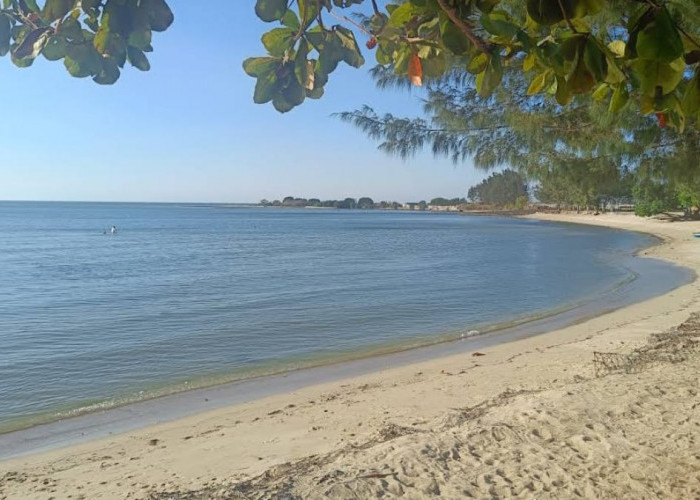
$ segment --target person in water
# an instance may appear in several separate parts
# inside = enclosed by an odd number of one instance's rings
[[[116,234],[117,230],[116,226],[113,225],[110,230],[110,232],[112,235]]]

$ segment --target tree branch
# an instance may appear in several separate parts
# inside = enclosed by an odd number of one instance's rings
[[[460,18],[456,9],[447,5],[446,0],[436,0],[442,10],[447,14],[450,19],[470,41],[473,44],[481,51],[487,53],[492,53],[494,47],[475,34],[472,26],[464,20]]]
[[[563,17],[566,23],[569,27],[574,33],[578,33],[578,32],[575,27],[571,21],[567,16],[566,11],[562,2],[562,0],[558,0],[558,3]]]

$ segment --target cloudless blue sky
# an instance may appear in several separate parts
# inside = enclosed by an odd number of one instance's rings
[[[420,114],[419,93],[379,92],[367,74],[374,57],[366,51],[367,65],[359,70],[342,65],[332,76],[321,101],[307,100],[302,106],[282,116],[269,105],[256,105],[251,101],[255,81],[240,69],[244,58],[264,54],[259,35],[271,27],[255,18],[252,0],[210,0],[205,2],[170,0],[177,21],[167,32],[155,34],[150,72],[142,73],[128,65],[117,85],[106,87],[70,77],[61,63],[50,63],[40,58],[31,69],[16,69],[8,57],[0,58],[0,91],[3,109],[0,120],[0,200],[180,201],[185,202],[247,202],[288,196],[335,198],[367,196],[402,201],[428,199],[437,196],[465,196],[469,186],[486,176],[469,164],[458,165],[423,154],[404,162],[383,154],[361,132],[329,116],[333,112],[356,109],[366,103],[378,111],[410,116]]]

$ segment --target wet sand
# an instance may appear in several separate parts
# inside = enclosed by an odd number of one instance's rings
[[[694,282],[664,294],[564,328],[495,345],[474,345],[452,350],[447,343],[443,358],[409,359],[401,365],[385,362],[390,368],[363,374],[349,372],[320,384],[285,388],[286,392],[209,411],[191,401],[195,415],[64,448],[0,462],[0,498],[146,498],[166,493],[162,498],[274,498],[283,494],[305,498],[323,497],[348,498],[384,496],[429,497],[539,496],[556,498],[576,496],[689,497],[700,495],[700,398],[697,394],[700,364],[693,348],[682,362],[652,364],[638,373],[595,377],[593,352],[624,353],[648,344],[649,334],[663,332],[686,321],[692,313],[700,311],[698,284]],[[700,269],[700,241],[692,238],[700,223],[669,223],[626,216],[541,216],[553,220],[596,224],[648,232],[664,240],[644,253],[696,270]]]

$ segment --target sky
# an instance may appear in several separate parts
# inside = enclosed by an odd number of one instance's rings
[[[115,86],[99,86],[89,79],[70,78],[61,62],[49,63],[40,57],[30,69],[15,68],[8,57],[0,58],[0,93],[3,97],[0,125],[0,200],[131,201],[164,202],[254,202],[291,196],[328,199],[369,196],[377,200],[415,201],[437,197],[460,197],[487,175],[469,163],[457,165],[425,153],[404,162],[377,150],[377,145],[356,129],[329,116],[335,112],[353,110],[367,104],[379,112],[390,112],[402,116],[420,115],[420,92],[378,91],[367,73],[374,59],[364,48],[365,39],[358,39],[368,61],[360,70],[341,65],[328,82],[325,96],[319,101],[309,100],[289,113],[281,115],[269,105],[257,105],[251,102],[255,80],[244,73],[241,66],[246,57],[265,55],[260,40],[261,34],[274,26],[255,17],[253,0],[209,0],[205,2],[170,0],[176,19],[169,31],[154,34],[151,71],[143,73],[127,66]]]

